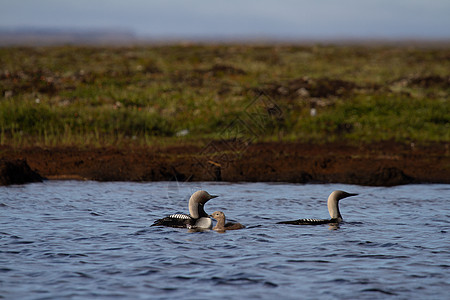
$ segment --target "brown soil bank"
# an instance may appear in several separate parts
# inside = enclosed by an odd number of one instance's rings
[[[381,186],[388,186],[411,183],[450,183],[450,158],[449,143],[436,143],[423,146],[385,142],[361,146],[354,146],[343,144],[312,145],[292,142],[247,144],[243,141],[221,141],[210,143],[203,147],[187,145],[161,147],[99,148],[78,148],[74,147],[42,148],[37,147],[18,149],[5,146],[0,147],[0,159],[7,161],[22,159],[26,160],[31,168],[41,175],[50,179],[80,179],[104,181],[165,181],[169,180],[188,181],[222,181],[237,182],[241,181],[288,182],[300,183],[315,182],[329,182]]]

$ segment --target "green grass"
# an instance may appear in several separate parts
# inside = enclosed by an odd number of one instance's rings
[[[445,101],[426,101],[399,96],[386,97],[382,96],[361,96],[339,105],[332,109],[325,110],[316,117],[307,117],[302,121],[297,123],[296,132],[302,133],[307,132],[302,137],[306,139],[324,139],[328,141],[343,140],[355,140],[369,142],[387,140],[393,140],[401,142],[410,141],[450,141],[449,119],[450,111]]]
[[[343,46],[323,45],[301,46],[278,45],[273,46],[229,45],[170,45],[165,46],[107,47],[54,47],[36,48],[18,47],[0,48],[0,144],[20,146],[96,145],[94,146],[166,143],[224,138],[234,134],[238,137],[249,137],[253,140],[295,140],[316,143],[327,141],[370,142],[388,140],[403,142],[450,142],[450,59],[448,46]],[[243,126],[229,129],[235,120],[243,120]],[[189,134],[181,137],[179,133],[187,129]],[[311,107],[317,111],[316,115],[311,117]],[[258,98],[260,90],[265,92],[263,98]],[[254,120],[248,112],[258,117]],[[253,107],[246,107],[255,100]]]

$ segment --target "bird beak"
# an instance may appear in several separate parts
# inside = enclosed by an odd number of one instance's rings
[[[218,197],[218,195],[210,195],[210,199],[212,199]]]
[[[359,194],[355,193],[349,193],[349,197],[352,196],[356,196]]]

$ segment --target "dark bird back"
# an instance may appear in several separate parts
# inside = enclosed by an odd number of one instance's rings
[[[186,227],[195,225],[196,219],[193,218],[188,215],[184,214],[175,214],[157,220],[150,226],[162,226],[178,228],[186,228]]]

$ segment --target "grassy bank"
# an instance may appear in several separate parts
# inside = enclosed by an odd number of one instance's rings
[[[327,141],[345,140],[350,142],[391,140],[422,143],[438,141],[450,141],[450,47],[362,46],[316,46],[177,45],[173,46],[96,47],[0,48],[0,144],[18,146],[41,145],[124,145],[135,143],[143,145],[157,142],[172,143],[202,139],[239,137],[254,140],[296,140],[317,143]]]

